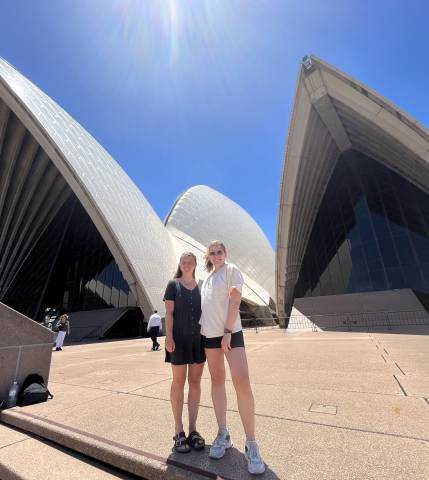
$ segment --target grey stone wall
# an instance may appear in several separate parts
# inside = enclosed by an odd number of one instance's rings
[[[49,375],[54,337],[53,332],[27,317],[1,303],[0,304],[0,400],[6,401],[9,389],[15,378],[20,386],[28,374],[35,373],[42,375],[47,383]]]

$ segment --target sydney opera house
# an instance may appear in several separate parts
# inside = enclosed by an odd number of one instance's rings
[[[422,305],[429,305],[429,131],[389,101],[367,87],[317,58],[305,57],[299,73],[290,122],[281,182],[278,218],[276,264],[276,302],[281,324],[286,327],[291,313],[338,312],[373,310],[381,312],[414,310],[426,315]]]
[[[230,260],[238,265],[245,278],[241,311],[248,317],[269,318],[276,309],[281,326],[287,327],[293,314],[358,312],[423,311],[429,304],[429,132],[385,98],[316,57],[305,57],[300,69],[290,121],[280,186],[276,255],[256,222],[239,205],[207,186],[194,186],[178,197],[163,223],[140,191],[107,152],[59,106],[5,61],[0,59],[0,301],[38,321],[47,306],[73,312],[74,339],[141,334],[143,321],[156,308],[163,314],[163,292],[182,251],[193,251],[199,260],[197,277],[204,280],[203,254],[208,241],[220,237],[226,243]]]
[[[275,287],[275,255],[265,235],[248,213],[223,195],[206,186],[196,186],[183,193],[175,202],[165,222],[161,221],[141,192],[108,153],[82,127],[51,99],[5,61],[0,58],[0,301],[33,319],[41,320],[46,307],[78,313],[72,314],[73,340],[125,333],[129,335],[142,333],[143,320],[155,309],[163,313],[163,292],[168,281],[176,269],[179,256],[184,251],[194,251],[199,259],[198,278],[204,279],[202,255],[208,242],[221,236],[227,247],[230,260],[239,266],[245,278],[241,309],[250,316],[268,317],[274,307]]]

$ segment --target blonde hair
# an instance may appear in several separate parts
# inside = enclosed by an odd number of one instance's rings
[[[204,256],[205,265],[206,271],[211,272],[213,268],[213,265],[210,259],[209,250],[210,252],[210,247],[215,246],[220,246],[226,255],[226,248],[224,244],[219,240],[214,240],[209,243],[209,244],[206,249],[206,252]]]
[[[195,278],[195,272],[197,264],[197,259],[195,255],[191,252],[185,252],[181,254],[177,270],[176,271],[173,278],[179,278],[183,276],[183,273],[180,267],[180,261],[181,261],[183,257],[189,256],[193,258],[195,262],[195,267],[192,274],[193,278]]]

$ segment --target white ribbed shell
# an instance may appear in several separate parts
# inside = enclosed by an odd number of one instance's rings
[[[153,307],[163,310],[162,293],[176,263],[171,238],[161,221],[141,192],[116,162],[85,129],[51,99],[0,57],[0,97],[22,122],[45,151],[79,199],[103,237],[146,315]]]
[[[191,188],[181,195],[177,200],[166,220],[167,228],[173,227],[185,233],[206,247],[211,240],[218,239],[225,243],[230,261],[237,265],[244,274],[263,288],[274,298],[275,290],[274,280],[275,260],[274,252],[262,230],[248,213],[237,204],[225,196],[209,187],[200,185]]]

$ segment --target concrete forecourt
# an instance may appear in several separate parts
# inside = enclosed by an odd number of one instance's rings
[[[399,330],[374,333],[350,332],[295,332],[276,329],[248,330],[245,334],[253,390],[255,394],[258,436],[267,469],[264,479],[331,479],[424,480],[429,478],[429,377],[426,366],[429,362],[428,327],[410,327],[406,333]],[[208,450],[180,456],[171,452],[173,421],[169,401],[171,370],[164,362],[164,352],[150,352],[150,339],[76,345],[65,348],[61,355],[53,356],[50,385],[55,400],[28,407],[2,411],[0,434],[0,478],[60,478],[54,473],[57,458],[61,466],[61,478],[128,478],[125,474],[110,471],[101,465],[102,461],[145,478],[214,478],[237,479],[249,478],[243,454],[244,437],[230,378],[227,383],[229,408],[228,415],[234,447],[222,461],[208,459]],[[209,374],[206,366],[203,376],[201,405],[198,428],[210,444],[216,433],[216,424],[210,396]],[[41,438],[52,440],[65,448],[59,448]],[[77,472],[89,472],[81,477]]]

